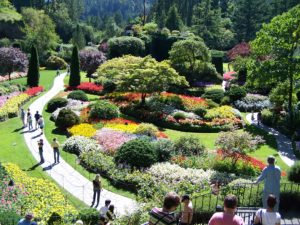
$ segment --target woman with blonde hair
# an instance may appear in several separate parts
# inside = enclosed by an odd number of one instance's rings
[[[95,208],[97,208],[99,204],[100,199],[100,195],[102,188],[102,186],[100,178],[101,178],[99,174],[97,174],[95,178],[92,182],[93,182],[93,200],[91,206],[92,207],[93,207],[95,202],[96,204]],[[97,197],[97,202],[96,200]]]

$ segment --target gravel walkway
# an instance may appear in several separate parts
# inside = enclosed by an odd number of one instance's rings
[[[66,162],[61,158],[59,164],[53,164],[54,160],[53,154],[53,150],[50,145],[45,136],[40,134],[40,130],[35,130],[31,132],[27,131],[26,127],[24,135],[25,140],[28,147],[35,159],[39,162],[40,160],[38,149],[37,141],[42,138],[44,141],[44,153],[45,163],[41,165],[46,173],[47,173],[61,186],[67,191],[88,205],[91,205],[93,192],[92,186],[92,182],[83,176],[74,169]],[[106,199],[110,199],[115,206],[116,211],[117,215],[123,215],[131,212],[137,207],[137,203],[133,200],[119,195],[106,190],[101,191],[100,203],[98,209],[103,206]],[[55,96],[64,89],[64,78],[67,74],[65,73],[55,78],[53,87],[47,93],[43,95],[31,104],[29,108],[33,115],[36,111],[42,112],[45,106],[49,100]]]

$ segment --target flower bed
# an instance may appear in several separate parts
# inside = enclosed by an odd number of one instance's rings
[[[69,86],[66,88],[68,91],[73,90],[81,90],[87,93],[94,94],[100,94],[103,90],[103,86],[95,84],[96,83],[86,82],[82,82],[81,84],[76,87],[71,87]]]
[[[96,134],[96,130],[91,124],[83,123],[82,124],[76,125],[68,129],[68,131],[71,135],[75,136],[79,136],[92,137]]]
[[[24,196],[22,203],[22,207],[23,211],[29,211],[34,213],[35,217],[41,219],[42,224],[46,222],[50,218],[53,213],[55,213],[62,217],[66,217],[68,215],[76,215],[77,213],[74,207],[68,204],[64,196],[60,191],[55,184],[47,180],[36,178],[30,177],[17,166],[13,164],[7,163],[4,167],[10,177],[15,181],[16,185],[22,185],[28,194],[29,195]]]
[[[6,95],[0,96],[0,108],[11,98],[16,96],[20,94],[21,93],[17,91]]]
[[[30,96],[35,96],[42,92],[43,92],[44,88],[42,86],[38,86],[38,87],[29,88],[29,89],[24,92],[24,93],[29,95]]]

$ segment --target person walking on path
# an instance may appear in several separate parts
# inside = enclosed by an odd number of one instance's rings
[[[262,198],[264,208],[267,208],[267,200],[270,194],[272,194],[276,197],[277,201],[277,203],[274,209],[277,212],[279,208],[280,187],[281,171],[281,169],[277,166],[275,166],[275,157],[273,156],[269,156],[267,160],[268,164],[268,166],[264,168],[261,174],[256,181],[255,184],[257,184],[263,181],[264,181],[263,200]]]
[[[31,115],[29,112],[29,115],[27,117],[27,122],[29,130],[32,130],[33,128],[33,121],[31,120],[33,120]]]
[[[26,128],[25,117],[25,112],[23,108],[21,108],[20,114],[20,118],[22,122],[24,128],[25,126]]]
[[[41,164],[45,162],[44,160],[43,153],[43,148],[44,142],[43,144],[43,139],[40,139],[38,142],[38,146],[40,158],[40,162]]]
[[[40,118],[40,115],[38,111],[37,110],[34,116],[35,118],[35,129],[38,129],[39,125],[38,122]]]
[[[58,77],[60,74],[60,73],[59,69],[57,69],[56,74]]]
[[[32,213],[27,213],[24,218],[19,221],[18,224],[19,225],[37,225],[37,223],[31,220],[34,218],[34,217]]]
[[[100,195],[102,188],[101,179],[100,181],[100,176],[98,173],[93,181],[93,201],[91,205],[92,208],[95,202],[96,204],[95,208],[97,208],[99,204],[100,199]],[[97,197],[97,202],[96,200]]]
[[[55,165],[57,163],[59,163],[60,152],[59,151],[59,143],[56,138],[54,138],[51,144],[52,147],[54,152],[54,161]]]
[[[260,110],[257,114],[257,125],[260,125],[262,120],[262,114]]]
[[[180,224],[181,225],[190,225],[192,223],[193,215],[193,210],[192,201],[191,203],[189,195],[184,195],[183,194],[181,202],[182,201],[184,205],[183,210],[181,215]]]
[[[41,114],[40,117],[38,121],[39,126],[41,131],[41,136],[43,133],[44,124],[44,120]]]
[[[224,212],[215,212],[209,221],[208,225],[244,225],[244,221],[243,220],[240,216],[236,215],[235,215],[237,207],[237,201],[238,203],[236,196],[232,195],[227,195],[224,200]]]
[[[281,216],[278,212],[274,212],[274,207],[276,206],[277,202],[277,200],[275,196],[273,195],[269,195],[267,201],[267,208],[265,209],[259,209],[256,213],[254,224],[258,224],[275,225],[280,225],[281,221]]]

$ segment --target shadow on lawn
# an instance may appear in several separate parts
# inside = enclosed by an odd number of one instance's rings
[[[245,127],[245,131],[247,131],[252,134],[254,135],[258,135],[262,136],[265,141],[267,145],[275,149],[277,149],[277,144],[276,140],[273,135],[253,125],[246,125]]]
[[[60,135],[65,136],[69,138],[70,136],[70,134],[66,131],[68,130],[62,130],[58,128],[53,129],[51,132],[53,135]]]

